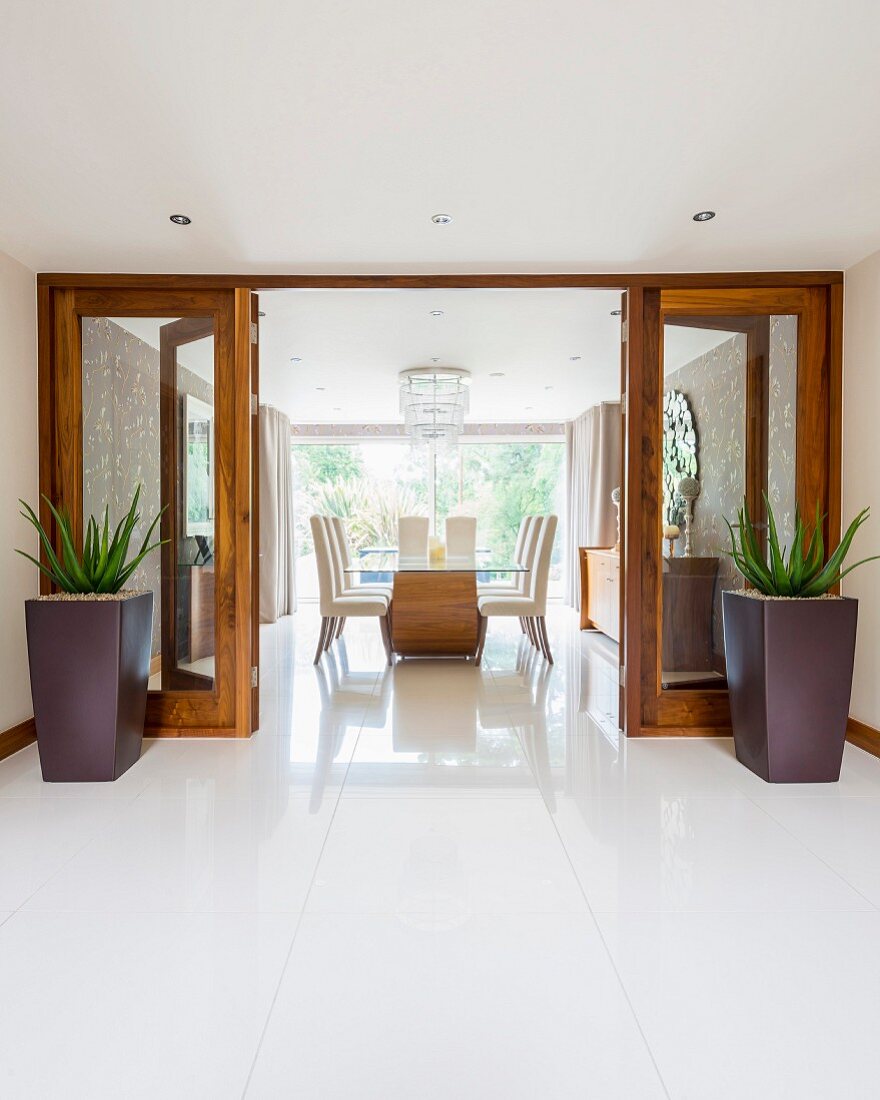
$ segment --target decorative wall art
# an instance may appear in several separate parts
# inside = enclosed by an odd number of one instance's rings
[[[677,484],[683,477],[698,478],[699,469],[698,454],[698,439],[696,421],[688,397],[679,390],[671,389],[664,394],[663,409],[663,513],[664,525],[680,525],[683,503],[676,491]]]

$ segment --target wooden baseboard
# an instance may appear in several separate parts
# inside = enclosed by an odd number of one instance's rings
[[[4,759],[37,740],[36,735],[34,719],[30,718],[0,733],[0,760]]]
[[[880,730],[849,716],[847,727],[847,740],[858,747],[880,758]]]

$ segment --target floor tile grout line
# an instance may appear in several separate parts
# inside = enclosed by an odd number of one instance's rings
[[[100,827],[65,860],[33,891],[12,911],[17,914],[22,911],[26,905],[63,871],[78,856],[99,839]],[[108,823],[118,817],[123,809],[134,804],[139,795],[115,807],[114,813],[108,815]],[[105,801],[111,804],[116,800],[107,799],[98,801]]]
[[[869,898],[830,863],[790,829],[759,802],[751,796],[747,796],[751,802],[803,849],[808,852],[828,869],[842,882],[866,902],[875,912],[880,911],[880,907]]]
[[[667,1100],[671,1100],[671,1095],[661,1072],[656,1058],[622,977],[594,912],[588,896],[574,866],[573,862],[551,811],[542,796],[542,802],[550,823],[562,850],[563,855],[586,906],[587,912],[601,943],[606,956],[618,982],[619,987],[629,1009],[633,1021],[641,1037],[644,1046]],[[520,727],[512,723],[528,765],[532,771],[520,733]],[[513,716],[505,701],[508,718]]]
[[[250,1086],[263,1044],[293,952],[297,937],[306,913],[307,906],[341,801],[344,789],[366,719],[369,702],[373,697],[381,672],[377,672],[369,698],[363,712],[352,752],[346,764],[344,774],[337,793],[333,809],[321,846],[314,864],[314,868],[295,923],[291,939],[255,1050],[241,1094],[241,1100],[245,1099]]]

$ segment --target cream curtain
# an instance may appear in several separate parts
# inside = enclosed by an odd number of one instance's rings
[[[291,439],[289,418],[273,406],[261,406],[259,412],[259,469],[260,491],[259,531],[260,539],[260,622],[274,622],[281,616],[293,613],[296,609],[295,582],[293,492],[291,462]]]
[[[616,543],[616,510],[611,500],[612,490],[619,485],[621,469],[621,410],[619,402],[606,402],[592,407],[580,416],[566,424],[567,525],[566,544],[566,603],[578,610],[580,606],[580,574],[578,548],[582,546],[611,547]]]

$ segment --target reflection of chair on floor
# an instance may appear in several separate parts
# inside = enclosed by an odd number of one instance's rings
[[[538,650],[531,648],[523,637],[518,650],[516,671],[507,672],[493,671],[492,677],[494,684],[483,683],[480,704],[480,722],[484,729],[499,729],[513,726],[545,802],[551,809],[555,807],[555,795],[550,764],[547,723],[549,690],[552,682],[552,667],[543,660]]]
[[[336,650],[341,660],[338,665],[335,655],[330,654],[327,660],[315,668],[320,704],[318,744],[311,791],[310,812],[316,812],[320,807],[330,771],[342,748],[347,732],[353,728],[381,728],[385,726],[390,695],[390,678],[383,679],[377,684],[375,672],[349,672],[345,644],[342,640]]]

